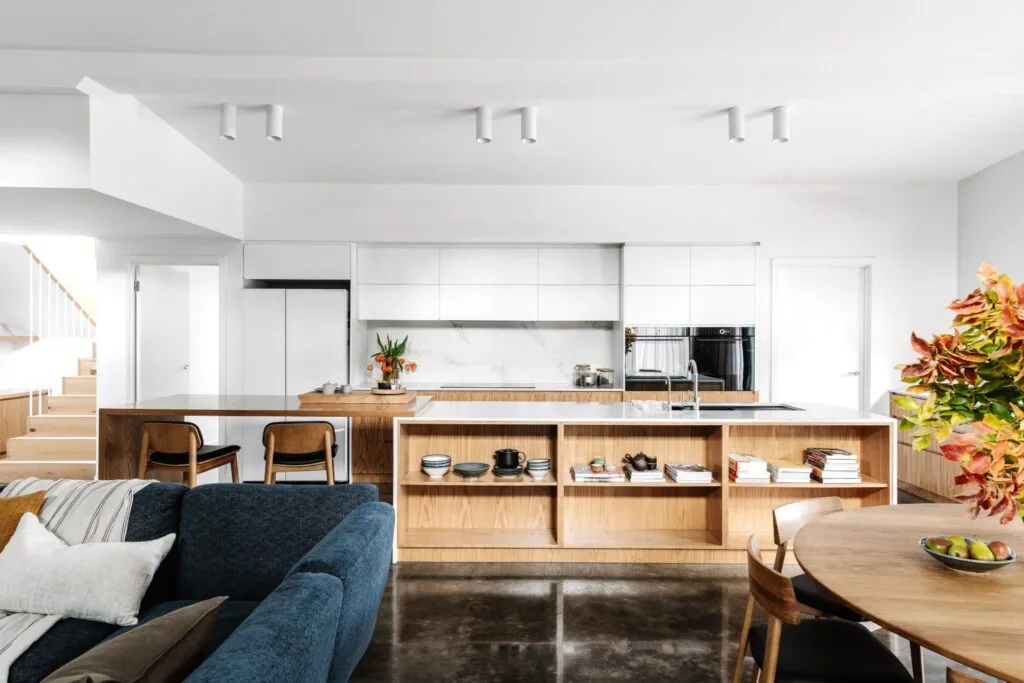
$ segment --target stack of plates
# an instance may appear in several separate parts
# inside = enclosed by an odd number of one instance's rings
[[[512,468],[503,468],[496,465],[493,469],[494,476],[505,477],[520,476],[523,471],[523,467],[519,466]]]

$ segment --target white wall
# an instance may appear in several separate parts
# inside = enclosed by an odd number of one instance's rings
[[[89,184],[89,132],[88,99],[82,95],[22,94],[0,94],[0,186],[7,187],[86,188]]]
[[[1019,282],[1024,282],[1024,151],[961,181],[958,186],[959,198],[958,269],[958,295],[964,295],[977,287],[976,272],[982,262],[987,261]]]
[[[566,186],[249,184],[245,193],[246,239],[377,241],[572,242],[762,242],[759,250],[758,385],[767,388],[770,353],[770,265],[776,257],[874,257],[871,384],[871,403],[882,410],[886,390],[900,385],[894,366],[912,356],[908,343],[910,330],[932,330],[949,326],[944,307],[956,292],[957,189],[954,183],[900,184],[684,186]],[[827,333],[813,328],[813,313],[808,314],[808,333]]]

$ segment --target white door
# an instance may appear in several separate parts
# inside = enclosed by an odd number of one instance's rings
[[[189,274],[169,267],[144,265],[138,267],[136,299],[136,395],[139,400],[189,393]]]
[[[831,404],[856,409],[867,409],[867,337],[869,267],[864,265],[834,265],[821,262],[773,264],[771,397],[773,401]]]
[[[285,319],[285,289],[243,289],[243,310],[242,359],[243,367],[243,393],[247,395],[261,395],[284,396],[286,388],[285,364],[286,346]],[[233,419],[241,421],[242,427],[241,476],[244,481],[264,481],[264,452],[262,444],[262,434],[264,426],[276,418],[248,417]]]

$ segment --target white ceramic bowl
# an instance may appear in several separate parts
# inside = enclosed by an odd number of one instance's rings
[[[445,454],[429,454],[421,457],[421,464],[424,466],[446,466],[451,465],[452,460],[450,456]]]
[[[538,469],[528,469],[527,472],[530,476],[536,479],[541,479],[545,478],[550,471],[550,468],[546,469]]]
[[[450,465],[424,465],[422,468],[423,472],[432,478],[441,478],[450,470]]]

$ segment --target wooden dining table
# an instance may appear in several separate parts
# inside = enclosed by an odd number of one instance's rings
[[[1013,683],[1024,683],[1024,560],[982,575],[952,571],[928,555],[918,544],[921,537],[957,535],[1004,541],[1015,551],[1024,553],[1024,524],[1019,519],[1004,527],[992,518],[971,519],[963,505],[919,504],[864,508],[827,515],[809,522],[795,539],[795,555],[804,572],[837,595],[843,602],[884,628],[941,655],[982,672]]]

